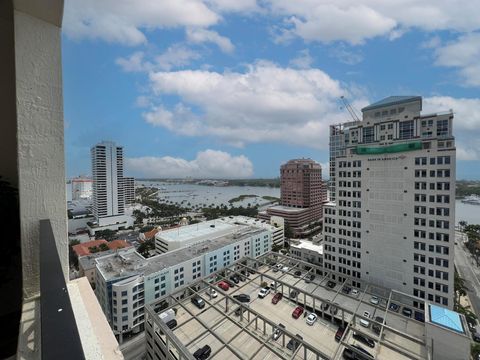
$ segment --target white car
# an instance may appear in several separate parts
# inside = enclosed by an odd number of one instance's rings
[[[284,273],[289,271],[289,267],[286,266],[282,268],[281,271],[284,272]]]
[[[214,289],[210,288],[209,293],[208,291],[209,295],[213,298],[216,298],[218,295],[216,291]]]
[[[379,303],[379,298],[376,296],[372,296],[370,300],[371,303],[375,305],[378,305]]]
[[[359,322],[361,326],[366,327],[368,328],[370,324],[368,320],[361,318]],[[368,311],[364,311],[363,316],[368,319],[370,318],[370,313]]]
[[[306,323],[311,326],[312,325],[315,323],[317,319],[317,315],[314,313],[310,313],[306,319]]]
[[[259,291],[258,296],[259,298],[263,298],[270,293],[270,288],[263,288]]]
[[[351,293],[351,295],[356,297],[357,295],[358,297],[359,291],[357,289],[353,289]]]

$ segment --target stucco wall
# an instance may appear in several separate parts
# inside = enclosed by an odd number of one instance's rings
[[[16,10],[14,14],[15,30],[15,51],[17,118],[18,163],[21,228],[22,254],[24,278],[24,296],[28,297],[39,293],[39,219],[50,219],[66,278],[68,274],[68,252],[64,155],[64,135],[61,60],[61,35],[59,27]]]

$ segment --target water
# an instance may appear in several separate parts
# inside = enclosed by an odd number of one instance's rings
[[[241,206],[247,207],[249,203],[252,206],[258,205],[261,206],[269,203],[271,201],[261,198],[264,196],[280,197],[280,189],[267,187],[241,186],[210,186],[190,184],[173,184],[158,182],[142,181],[138,181],[139,184],[159,188],[159,193],[158,197],[161,202],[171,202],[188,207],[198,205],[203,207],[213,204],[213,206],[225,205],[229,205],[228,201],[241,195],[258,195],[255,197],[251,197],[231,204],[236,207]]]
[[[456,223],[462,220],[466,221],[469,224],[480,224],[480,205],[464,204],[460,200],[456,200]]]

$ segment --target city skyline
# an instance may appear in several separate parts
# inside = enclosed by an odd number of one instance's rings
[[[480,98],[478,94],[480,75],[474,59],[480,50],[478,31],[480,22],[467,3],[456,6],[428,1],[422,9],[396,4],[378,6],[369,1],[336,3],[323,1],[313,4],[307,1],[287,2],[232,2],[191,0],[187,2],[164,1],[160,4],[143,2],[130,12],[127,6],[90,2],[84,3],[66,2],[63,37],[64,88],[66,133],[67,176],[71,177],[88,171],[88,147],[104,138],[123,145],[126,150],[126,174],[137,177],[255,178],[277,177],[279,165],[293,158],[308,157],[322,164],[327,176],[329,125],[352,120],[339,98],[344,95],[359,113],[362,107],[391,95],[421,95],[424,99],[424,112],[455,110],[454,130],[458,140],[458,179],[480,179],[479,158]],[[191,12],[185,10],[185,6],[192,6]]]

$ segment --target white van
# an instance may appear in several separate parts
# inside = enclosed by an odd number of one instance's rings
[[[168,310],[159,314],[159,318],[166,324],[167,323],[173,319],[175,319],[175,311],[172,309],[168,309]]]

